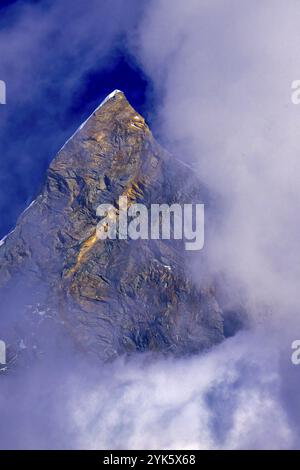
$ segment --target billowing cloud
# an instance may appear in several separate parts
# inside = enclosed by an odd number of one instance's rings
[[[291,83],[300,75],[300,63],[298,48],[300,41],[298,4],[293,0],[284,5],[279,1],[250,2],[193,0],[189,2],[154,0],[149,7],[137,33],[139,40],[132,46],[146,71],[152,78],[161,97],[161,106],[158,127],[161,136],[180,158],[193,165],[210,191],[212,201],[206,213],[206,246],[194,263],[192,271],[199,283],[211,275],[218,277],[222,272],[222,282],[228,300],[233,306],[240,302],[245,306],[259,329],[263,326],[266,335],[274,338],[274,350],[288,361],[290,342],[300,336],[298,283],[300,262],[299,223],[298,219],[300,195],[299,180],[300,108],[291,103]],[[295,366],[277,367],[272,360],[269,365],[278,376],[278,383],[282,390],[277,408],[283,407],[296,425],[294,436],[299,445],[299,417],[295,412],[298,406],[297,380],[300,374]],[[272,439],[256,438],[249,428],[248,443],[240,437],[240,445],[267,445],[271,445]],[[277,393],[271,387],[267,393],[270,403]],[[255,346],[264,359],[265,350],[259,342]],[[268,374],[262,370],[260,388]],[[251,380],[245,386],[244,393],[251,385]],[[257,376],[253,374],[253,384],[257,383]],[[251,335],[243,341],[250,341]]]
[[[300,40],[298,7],[296,0],[284,5],[279,1],[249,2],[242,5],[237,1],[205,1],[193,0],[189,2],[154,0],[150,5],[140,26],[138,47],[134,49],[162,96],[159,124],[163,138],[167,140],[178,156],[195,165],[202,179],[215,197],[215,210],[209,224],[206,251],[209,255],[209,267],[214,272],[223,270],[235,280],[247,286],[249,298],[252,302],[273,303],[282,317],[282,310],[296,311],[298,304],[298,287],[300,252],[298,219],[300,192],[298,181],[300,136],[299,130],[300,108],[291,103],[291,82],[299,77],[300,65],[298,46]]]
[[[268,337],[268,331],[256,333],[240,333],[204,355],[191,358],[174,359],[142,354],[116,360],[113,364],[101,366],[83,361],[78,355],[53,362],[8,378],[2,385],[0,404],[1,410],[1,448],[43,448],[124,449],[240,449],[250,448],[261,449],[275,449],[296,448],[299,444],[298,422],[293,407],[299,408],[296,397],[291,401],[290,390],[282,380],[289,374],[296,378],[288,353],[278,351],[276,343]]]
[[[108,382],[83,391],[80,399],[77,395],[72,403],[74,422],[79,432],[79,447],[90,448],[142,448],[193,449],[288,448],[295,445],[292,429],[280,400],[280,379],[277,371],[278,355],[270,344],[262,344],[262,348],[257,348],[257,342],[264,340],[259,335],[251,338],[246,334],[242,334],[201,357],[177,360],[170,359],[150,361],[135,358],[128,362],[117,362],[112,369]]]

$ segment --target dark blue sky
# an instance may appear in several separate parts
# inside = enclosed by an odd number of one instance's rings
[[[131,103],[151,124],[155,117],[156,101],[150,83],[127,46],[128,33],[136,28],[144,3],[131,0],[132,11],[125,11],[127,3],[120,0],[91,1],[87,10],[84,0],[34,1],[17,0],[6,1],[0,2],[0,79],[5,80],[7,87],[7,104],[0,107],[0,238],[13,228],[19,215],[40,190],[48,164],[65,141],[108,93],[117,88],[123,90]]]

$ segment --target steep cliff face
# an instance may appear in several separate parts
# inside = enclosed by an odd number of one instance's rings
[[[160,240],[97,240],[95,227],[99,221],[95,211],[98,205],[104,203],[117,204],[119,196],[126,195],[130,202],[141,202],[147,206],[153,203],[190,203],[202,202],[201,188],[190,169],[167,154],[156,142],[144,120],[130,105],[122,92],[114,92],[104,102],[67,142],[50,165],[42,192],[20,217],[15,229],[2,243],[0,248],[1,336],[8,342],[9,360],[12,364],[16,358],[39,356],[61,340],[75,344],[79,349],[105,360],[127,352],[138,351],[157,351],[178,354],[200,351],[224,339],[224,325],[222,312],[215,298],[213,287],[198,289],[185,273],[185,257],[182,241]]]

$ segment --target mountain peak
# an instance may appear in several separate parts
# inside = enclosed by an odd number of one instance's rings
[[[141,203],[148,208],[152,204],[202,202],[201,186],[191,170],[181,165],[159,146],[141,115],[134,110],[122,91],[116,90],[107,96],[58,153],[48,169],[44,188],[34,202],[20,217],[15,229],[0,247],[0,328],[9,347],[8,358],[23,357],[28,360],[47,351],[48,338],[56,338],[54,331],[62,336],[62,348],[67,336],[80,349],[106,360],[131,351],[158,351],[179,354],[200,351],[224,339],[223,316],[212,289],[200,288],[194,284],[186,273],[181,240],[98,240],[96,236],[97,208],[101,203],[115,206],[120,196],[126,196],[130,203]],[[16,320],[6,327],[7,312]],[[26,349],[20,347],[25,342]]]
[[[106,96],[104,100],[102,100],[100,104],[98,106],[88,118],[83,122],[79,128],[80,129],[82,129],[86,122],[106,104],[110,101],[114,99],[119,99],[124,100],[129,104],[126,98],[124,93],[120,90],[116,89],[110,93]]]
[[[68,139],[64,144],[62,147],[59,152],[64,149],[67,144],[81,131],[90,120],[91,118],[97,114],[102,111],[103,106],[109,102],[116,99],[117,97],[133,109],[129,104],[129,103],[126,98],[124,93],[120,90],[116,89],[115,90],[108,94],[94,110],[88,117],[76,130]]]
[[[144,119],[130,104],[121,90],[115,90],[109,94],[66,142],[50,165],[50,169],[62,174],[61,170],[63,169],[67,172],[77,169],[81,173],[86,170],[97,169],[101,166],[103,157],[116,159],[115,155],[117,150],[120,171],[126,173],[131,169],[131,165],[127,158],[127,152],[118,152],[118,150],[126,144],[126,148],[139,149],[134,165],[140,160],[141,150],[146,138],[152,139],[152,135]]]
[[[121,93],[125,96],[123,92],[121,90],[115,89],[114,91],[107,95],[105,99],[101,102],[97,109],[104,105],[104,104],[112,98],[115,97],[116,94]]]

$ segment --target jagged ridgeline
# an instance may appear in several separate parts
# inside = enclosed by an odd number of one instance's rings
[[[58,152],[47,172],[42,192],[20,217],[15,229],[0,244],[0,289],[1,293],[0,336],[8,344],[8,359],[11,364],[19,360],[38,357],[60,344],[72,343],[80,351],[93,354],[104,360],[135,351],[155,351],[172,353],[177,355],[201,351],[224,339],[224,322],[223,313],[215,297],[213,286],[202,288],[196,287],[186,274],[184,246],[181,240],[98,240],[96,234],[97,219],[96,210],[99,204],[116,204],[121,195],[126,195],[129,200],[145,204],[204,202],[200,185],[189,168],[170,156],[155,140],[144,120],[130,105],[122,92],[116,91],[109,96]]]

